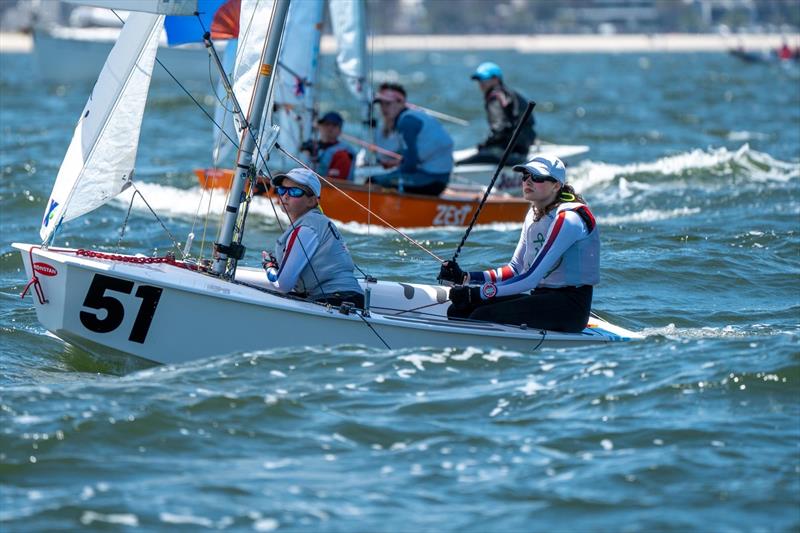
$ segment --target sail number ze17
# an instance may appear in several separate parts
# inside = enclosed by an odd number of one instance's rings
[[[95,273],[82,306],[99,312],[80,311],[80,321],[88,329],[96,333],[108,333],[117,329],[123,322],[125,315],[125,307],[121,301],[106,292],[116,292],[131,295],[135,286],[134,282]],[[162,292],[162,288],[146,285],[139,285],[136,289],[135,296],[142,301],[127,340],[138,343],[143,344],[146,338]]]

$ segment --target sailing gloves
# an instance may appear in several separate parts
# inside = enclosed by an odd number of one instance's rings
[[[481,291],[481,287],[477,286],[466,286],[458,285],[451,288],[449,294],[449,298],[452,302],[453,307],[458,308],[464,308],[473,307],[480,304],[482,302]]]
[[[461,284],[466,282],[466,274],[455,261],[444,261],[441,266],[439,276],[438,274],[437,280],[451,282],[455,284]]]
[[[268,270],[272,268],[277,269],[279,268],[279,264],[277,260],[272,253],[269,253],[265,251],[262,251],[262,266],[264,270]]]

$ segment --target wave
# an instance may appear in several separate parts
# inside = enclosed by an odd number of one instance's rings
[[[645,209],[640,212],[616,216],[608,216],[598,217],[598,221],[603,224],[614,225],[626,223],[641,223],[665,220],[674,219],[699,213],[702,209],[682,207],[670,210]]]
[[[654,161],[618,165],[588,160],[581,163],[573,169],[571,179],[580,191],[609,184],[617,180],[627,179],[631,180],[636,177],[646,175],[686,177],[699,171],[707,171],[711,175],[745,174],[750,180],[759,182],[768,181],[786,182],[800,177],[800,162],[787,162],[776,159],[766,153],[751,149],[748,143],[732,152],[724,147],[715,149],[703,150],[697,149],[687,152],[660,158]]]

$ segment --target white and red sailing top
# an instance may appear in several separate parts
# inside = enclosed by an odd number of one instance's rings
[[[494,269],[469,273],[469,283],[483,284],[481,295],[483,299],[499,296],[506,296],[534,290],[538,287],[557,288],[570,286],[593,285],[599,283],[599,265],[600,249],[599,230],[587,205],[576,202],[561,204],[538,220],[534,220],[533,209],[528,211],[516,249],[509,263]]]

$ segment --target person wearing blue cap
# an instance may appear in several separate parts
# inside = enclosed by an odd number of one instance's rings
[[[594,286],[599,282],[600,258],[600,236],[595,219],[585,201],[567,182],[564,163],[553,155],[540,155],[524,164],[514,166],[514,171],[522,172],[522,190],[524,198],[531,202],[514,254],[507,264],[484,271],[464,272],[455,261],[443,261],[438,279],[457,284],[450,289],[449,299],[453,302],[447,312],[449,318],[464,318],[557,331],[580,332],[586,327],[590,313]]]
[[[484,104],[490,131],[486,139],[477,146],[478,153],[468,158],[459,161],[455,164],[495,163],[499,162],[506,147],[510,141],[517,124],[529,101],[523,95],[504,84],[502,71],[498,65],[492,62],[485,62],[478,65],[471,78],[477,81],[484,96]],[[532,113],[523,126],[519,136],[510,154],[508,162],[513,165],[526,161],[529,148],[535,141],[534,119]]]
[[[353,180],[354,174],[356,151],[347,143],[338,138],[341,134],[344,120],[339,113],[332,111],[325,114],[317,121],[319,136],[319,140],[304,142],[300,150],[308,152],[314,169],[319,175],[335,179]]]
[[[295,168],[284,174],[277,175],[271,180],[282,207],[289,218],[291,225],[277,240],[273,254],[262,252],[263,260],[262,265],[266,271],[270,288],[284,294],[292,292],[316,302],[337,306],[347,301],[362,309],[364,304],[363,292],[353,273],[354,264],[342,236],[333,222],[322,213],[319,207],[321,184],[316,174],[305,168]]]

